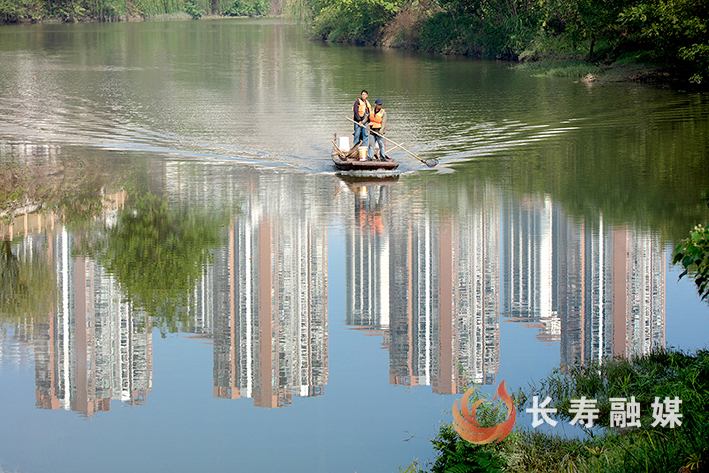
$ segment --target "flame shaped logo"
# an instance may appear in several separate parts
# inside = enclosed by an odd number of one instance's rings
[[[458,408],[458,400],[454,401],[453,412],[454,421],[453,424],[455,429],[462,438],[473,444],[486,444],[495,441],[499,443],[510,433],[514,425],[516,418],[516,409],[511,397],[506,390],[504,381],[502,381],[498,388],[493,401],[499,397],[507,406],[508,410],[507,417],[505,421],[490,427],[483,427],[477,422],[476,415],[477,407],[486,400],[484,399],[477,400],[470,409],[468,406],[470,396],[476,388],[472,387],[465,393],[461,401],[461,409]]]

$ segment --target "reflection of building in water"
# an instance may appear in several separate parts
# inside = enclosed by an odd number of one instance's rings
[[[32,326],[18,327],[14,335],[34,349],[37,407],[49,409],[70,409],[90,416],[98,411],[109,410],[112,399],[134,404],[143,402],[152,385],[152,344],[151,323],[144,313],[133,309],[129,302],[124,301],[115,278],[89,258],[72,256],[73,238],[60,224],[60,215],[35,213],[18,215],[0,230],[6,237],[21,234],[25,236],[13,251],[25,266],[34,266],[37,258],[48,260],[51,268],[48,272],[56,277],[56,296],[46,313],[34,314],[35,320]],[[102,214],[96,219],[109,227],[116,223],[118,209],[123,206],[126,196],[123,191],[103,197]],[[41,288],[35,288],[38,292],[37,297],[42,298]]]
[[[46,231],[54,232],[55,227],[61,226],[63,218],[62,212],[51,211],[47,212],[36,211],[43,206],[39,204],[33,204],[12,212],[12,219],[8,222],[4,222],[0,223],[0,239],[11,241],[19,236],[27,236],[33,234],[39,234]],[[118,213],[118,209],[122,208],[127,197],[126,191],[121,191],[108,195],[102,196],[102,207],[101,214],[96,218],[108,226],[112,226],[116,224]]]
[[[451,215],[437,215],[433,212],[422,212],[415,219],[407,212],[385,210],[389,191],[386,186],[355,187],[355,214],[347,228],[347,324],[360,329],[383,330],[390,354],[390,380],[391,384],[432,385],[435,392],[453,394],[466,383],[460,373],[477,383],[493,383],[499,363],[498,223],[499,219],[498,198],[492,187],[473,190],[473,199],[462,191],[457,198],[459,209]]]
[[[503,284],[504,302],[504,314],[511,320],[537,323],[539,327],[538,339],[544,341],[559,341],[560,325],[558,309],[553,302],[553,290],[559,277],[557,271],[565,266],[555,265],[554,252],[553,222],[559,222],[559,210],[554,207],[549,197],[537,201],[531,198],[526,198],[514,205],[505,205],[503,212],[503,260],[505,279]]]
[[[298,199],[288,198],[294,189],[308,186],[296,178],[286,181],[260,182],[243,174],[229,185],[246,191],[235,217],[228,226],[228,244],[214,252],[214,261],[205,271],[195,290],[195,300],[192,309],[196,333],[211,333],[214,346],[214,395],[223,398],[253,398],[255,405],[263,407],[280,407],[291,404],[293,396],[322,396],[328,376],[327,263],[327,219],[321,206],[301,206]]]
[[[31,324],[23,323],[16,323],[13,327],[13,334],[9,341],[7,338],[8,334],[4,331],[0,331],[0,370],[5,367],[12,367],[16,369],[31,365],[33,358],[33,352],[31,344],[34,339],[34,328]]]
[[[568,311],[562,324],[562,362],[569,363],[575,360],[599,359],[605,356],[618,355],[629,356],[635,353],[648,353],[652,347],[664,347],[665,319],[665,272],[664,249],[657,238],[639,230],[625,227],[607,227],[601,216],[597,228],[573,228],[577,232],[583,231],[583,246],[578,253],[583,264],[578,269],[582,271],[586,286],[583,291],[577,291],[577,308]]]
[[[347,281],[346,304],[346,322],[348,326],[372,330],[381,330],[389,327],[389,297],[390,293],[389,266],[390,255],[389,238],[385,231],[383,212],[385,208],[389,185],[353,186],[354,198],[354,221],[350,221],[346,234],[346,275]]]
[[[55,144],[42,144],[26,142],[14,142],[2,141],[0,144],[0,161],[5,162],[16,161],[23,165],[41,165],[54,168],[60,166],[59,159],[62,153],[62,147]]]
[[[69,409],[89,415],[110,409],[110,401],[114,399],[133,404],[143,403],[152,386],[152,337],[150,320],[142,311],[134,310],[129,302],[124,301],[115,279],[95,262],[84,257],[71,257],[72,238],[65,229],[46,241],[46,252],[53,263],[57,281],[57,300],[55,312],[37,326],[34,335],[37,407],[48,409]]]
[[[642,231],[623,227],[609,227],[600,216],[598,223],[572,221],[548,198],[538,199],[529,198],[519,205],[509,202],[504,205],[504,220],[507,224],[503,231],[504,312],[511,320],[531,323],[539,328],[538,339],[546,341],[561,341],[561,363],[600,358],[610,355],[630,355],[634,353],[647,353],[652,346],[664,346],[664,313],[665,271],[664,250],[657,239]]]

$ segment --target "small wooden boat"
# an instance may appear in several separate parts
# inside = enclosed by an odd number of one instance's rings
[[[358,155],[358,143],[352,149],[346,152],[339,149],[335,143],[331,156],[334,163],[338,170],[349,171],[364,171],[387,170],[395,170],[400,164],[387,156],[385,162],[375,158],[372,160],[360,161]]]
[[[378,170],[393,170],[399,167],[399,163],[387,156],[386,162],[377,159],[373,160],[360,161],[359,158],[349,158],[335,147],[332,152],[331,156],[334,163],[338,170],[348,171],[353,170],[371,171]]]

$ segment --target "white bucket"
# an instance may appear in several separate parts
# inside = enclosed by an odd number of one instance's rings
[[[345,136],[343,137],[338,137],[339,143],[338,145],[339,149],[345,152],[349,151],[350,147],[349,142],[349,137]]]
[[[364,146],[360,146],[358,149],[359,153],[359,160],[362,161],[366,161],[367,157],[367,152],[368,148]]]

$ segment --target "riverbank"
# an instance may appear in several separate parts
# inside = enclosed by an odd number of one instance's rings
[[[590,74],[598,80],[619,81],[657,81],[682,87],[707,88],[709,80],[709,37],[706,33],[709,20],[709,5],[700,5],[686,0],[670,3],[665,0],[621,0],[612,4],[594,0],[583,2],[575,0],[561,4],[554,0],[544,0],[534,3],[521,0],[474,2],[469,0],[421,1],[409,4],[398,3],[390,0],[372,0],[364,10],[355,8],[349,3],[329,5],[324,2],[319,10],[314,10],[312,37],[319,40],[364,45],[381,45],[447,55],[461,55],[474,58],[518,61],[523,67],[548,75],[582,78]]]
[[[663,84],[677,83],[670,73],[652,65],[640,64],[632,64],[621,62],[605,65],[598,65],[580,58],[572,59],[546,58],[540,60],[520,62],[512,67],[518,70],[529,72],[532,76],[555,77],[567,77],[583,83],[632,82]]]
[[[555,472],[564,471],[587,472],[677,472],[706,471],[709,466],[709,414],[705,411],[709,402],[709,350],[703,349],[690,354],[674,349],[659,349],[648,354],[629,359],[615,358],[589,362],[556,369],[538,383],[515,394],[518,412],[523,412],[534,405],[534,396],[540,403],[548,396],[552,401],[547,407],[558,411],[550,416],[558,422],[571,422],[574,417],[570,411],[573,401],[584,397],[597,400],[598,418],[594,430],[585,429],[588,435],[581,438],[568,438],[528,428],[517,429],[501,442],[475,446],[460,438],[450,424],[443,426],[432,443],[438,455],[429,472],[436,473],[447,471],[516,472]],[[640,409],[637,418],[640,426],[611,427],[611,411],[615,418],[629,419],[627,405],[634,400]],[[670,418],[672,399],[682,401],[676,405],[678,416]],[[413,464],[407,471],[426,471]],[[618,398],[623,398],[623,410],[617,410]]]
[[[382,0],[337,2],[292,0],[146,0],[139,4],[125,0],[44,2],[40,0],[11,0],[0,6],[0,24],[15,23],[103,22],[122,21],[153,21],[278,16],[308,23],[310,37],[315,40],[360,45],[377,45],[447,55],[459,55],[480,59],[498,59],[518,62],[520,69],[529,70],[532,74],[571,78],[588,82],[650,82],[671,85],[678,89],[709,90],[709,5],[700,5],[687,0],[671,3],[666,0],[621,0],[610,5],[599,0],[573,0],[560,6],[556,0],[531,3],[526,0],[473,2],[469,0],[421,0],[409,3],[402,0]]]

